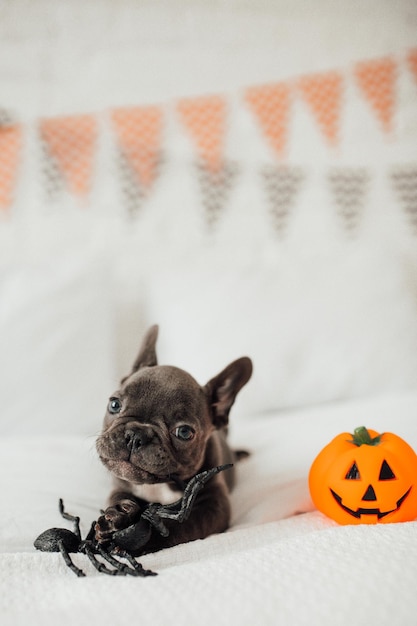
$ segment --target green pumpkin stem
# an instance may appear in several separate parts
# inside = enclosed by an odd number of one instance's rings
[[[366,427],[362,426],[355,429],[352,437],[351,443],[357,446],[366,445],[375,446],[380,444],[382,435],[379,435],[373,438],[371,436],[369,432]]]

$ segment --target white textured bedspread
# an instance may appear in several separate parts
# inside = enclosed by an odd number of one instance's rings
[[[417,393],[332,405],[232,422],[231,438],[237,446],[250,448],[252,456],[238,465],[238,485],[233,495],[233,523],[229,532],[141,558],[142,565],[158,572],[156,578],[108,577],[96,572],[83,554],[74,556],[74,560],[88,575],[79,579],[64,564],[60,554],[37,553],[32,545],[35,536],[50,526],[71,527],[58,516],[57,499],[63,496],[67,510],[82,517],[84,533],[104,503],[109,482],[94,453],[94,439],[6,439],[0,442],[1,511],[0,522],[0,612],[2,625],[37,624],[164,625],[273,625],[408,625],[417,624],[417,523],[339,526],[312,509],[307,486],[308,469],[317,452],[336,434],[363,424],[378,431],[394,431],[417,449]]]

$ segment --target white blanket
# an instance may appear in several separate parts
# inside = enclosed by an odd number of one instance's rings
[[[31,543],[42,530],[54,526],[71,527],[58,514],[57,500],[63,496],[68,511],[81,516],[84,533],[105,502],[109,479],[94,454],[94,438],[7,439],[0,442],[0,468],[2,500],[0,527],[0,612],[2,625],[35,624],[139,624],[212,625],[227,624],[344,625],[417,624],[417,560],[416,523],[339,526],[312,508],[307,485],[308,468],[317,453],[335,434],[362,425],[381,431],[394,431],[417,449],[417,393],[330,405],[232,422],[232,443],[251,449],[252,456],[238,465],[238,485],[233,494],[233,521],[229,532],[142,557],[141,564],[158,572],[158,576],[144,579],[105,576],[95,571],[84,555],[74,555],[74,562],[85,571],[88,577],[77,579],[58,554],[37,553]]]

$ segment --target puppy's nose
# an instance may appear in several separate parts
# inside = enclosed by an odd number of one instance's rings
[[[125,430],[125,439],[127,448],[131,452],[138,449],[146,444],[150,441],[151,437],[146,432],[142,431],[138,431],[130,429]]]

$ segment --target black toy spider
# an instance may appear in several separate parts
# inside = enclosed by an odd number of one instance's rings
[[[144,569],[131,554],[146,545],[154,528],[163,536],[167,536],[169,532],[162,519],[169,519],[182,523],[188,518],[197,494],[214,475],[231,467],[230,463],[197,474],[190,480],[185,488],[182,498],[170,505],[163,505],[156,503],[152,503],[147,506],[136,523],[124,529],[114,532],[108,545],[104,547],[95,540],[94,521],[85,539],[82,539],[80,529],[80,518],[69,514],[64,509],[63,499],[59,499],[59,510],[63,518],[74,523],[74,532],[63,528],[52,528],[45,531],[38,536],[34,543],[35,548],[44,552],[60,552],[67,566],[79,577],[85,576],[84,572],[74,564],[69,555],[71,553],[85,553],[93,565],[99,572],[111,575],[127,575],[144,577],[158,575],[153,571]],[[120,562],[115,556],[126,559],[127,563]],[[104,562],[97,559],[97,555],[101,556]],[[107,567],[106,563],[113,567]]]

